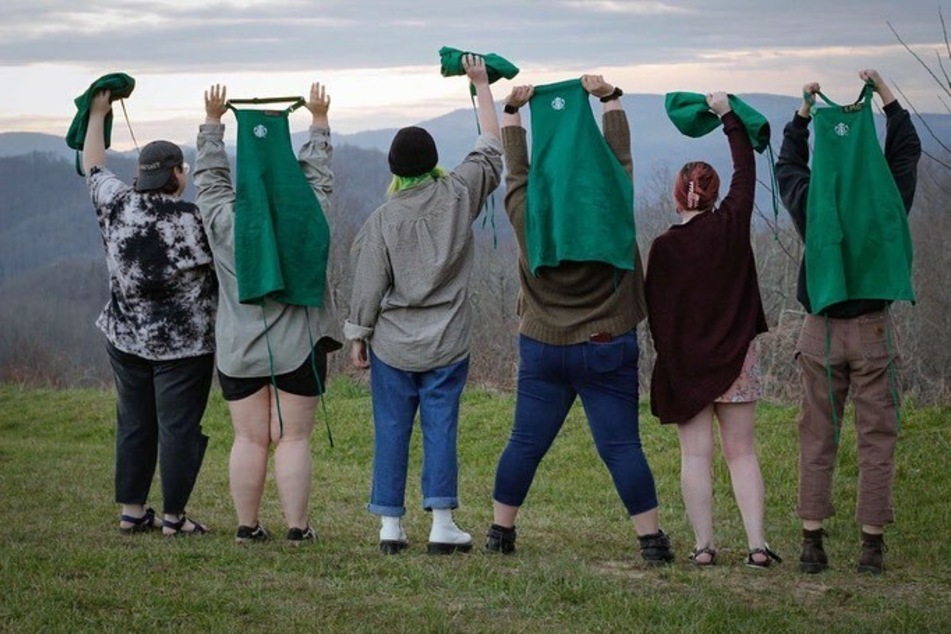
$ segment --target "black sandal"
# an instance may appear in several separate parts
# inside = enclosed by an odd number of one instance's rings
[[[716,565],[717,551],[713,548],[709,546],[707,546],[700,548],[694,548],[689,558],[690,562],[699,567],[704,567]],[[704,555],[709,555],[709,560],[703,561],[698,560],[698,557]]]
[[[141,517],[137,517],[124,514],[120,515],[120,525],[119,529],[122,534],[132,534],[148,532],[159,528],[155,523],[155,511],[150,506]],[[121,527],[122,521],[132,525],[128,527]]]
[[[209,529],[195,520],[189,518],[183,513],[181,517],[178,521],[163,519],[163,534],[167,537],[184,536],[204,534],[208,533]],[[192,530],[183,530],[185,524],[190,521],[193,526]]]
[[[782,563],[782,558],[776,553],[769,548],[768,544],[764,544],[764,547],[750,550],[745,563],[748,567],[760,569],[764,569],[769,568],[772,562]],[[766,558],[762,561],[758,561],[754,559],[754,555],[762,555]]]

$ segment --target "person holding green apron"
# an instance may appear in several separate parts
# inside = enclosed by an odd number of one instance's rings
[[[328,353],[340,348],[331,298],[324,278],[329,235],[326,217],[333,181],[328,113],[330,98],[323,86],[314,82],[307,101],[297,97],[291,107],[279,110],[238,110],[237,190],[233,185],[221,118],[236,101],[228,102],[225,87],[213,86],[205,93],[206,122],[199,128],[195,179],[198,203],[211,246],[220,288],[216,326],[218,379],[236,432],[229,461],[229,483],[239,525],[235,537],[238,543],[265,541],[271,536],[258,520],[271,444],[274,448],[274,471],[290,544],[317,540],[308,516],[312,476],[311,436],[318,400],[324,392]],[[299,104],[312,114],[308,138],[295,158],[290,143],[287,116]]]
[[[623,92],[596,74],[545,86],[517,86],[507,98],[502,123],[502,138],[507,171],[505,208],[519,244],[519,354],[518,387],[512,433],[497,465],[493,495],[493,520],[486,537],[486,551],[507,554],[516,552],[516,520],[541,462],[560,431],[575,400],[582,400],[595,444],[636,533],[640,553],[647,565],[662,565],[674,560],[669,539],[658,526],[658,504],[654,479],[640,441],[638,410],[638,358],[637,325],[646,315],[643,268],[634,235],[631,133],[620,98]],[[530,152],[519,109],[530,103],[532,118],[532,148]],[[598,128],[589,104],[591,95],[603,104],[603,134]]]
[[[498,122],[485,63],[479,55],[463,55],[464,70],[475,90],[481,134],[464,160],[449,173],[439,167],[437,146],[430,133],[416,125],[400,129],[394,137],[387,158],[393,176],[387,200],[371,214],[354,239],[351,253],[354,273],[349,315],[344,325],[344,336],[351,341],[350,358],[357,369],[370,369],[374,433],[373,474],[368,511],[380,518],[379,549],[385,555],[397,555],[410,545],[403,523],[411,435],[418,412],[423,441],[421,486],[423,507],[432,517],[426,552],[438,555],[472,550],[472,535],[456,526],[452,511],[459,507],[457,438],[460,398],[468,376],[472,328],[470,281],[476,260],[472,224],[501,179],[502,164]]]
[[[714,540],[713,483],[714,436],[718,430],[722,453],[729,469],[732,488],[747,536],[746,566],[763,569],[782,559],[767,545],[764,524],[765,492],[755,444],[756,407],[762,393],[755,338],[767,330],[751,240],[756,174],[754,149],[740,112],[732,107],[738,102],[722,92],[707,94],[704,102],[721,122],[730,147],[733,169],[727,194],[720,200],[720,178],[713,166],[703,161],[688,161],[675,176],[673,196],[680,222],[655,238],[649,251],[645,284],[650,328],[656,353],[650,392],[651,410],[663,424],[675,424],[681,450],[681,485],[685,508],[696,540],[690,561],[699,566],[715,565],[717,554]]]
[[[895,300],[914,300],[911,284],[911,246],[907,221],[916,189],[921,143],[909,115],[874,69],[858,73],[866,85],[858,102],[847,106],[835,106],[821,94],[818,82],[803,86],[803,103],[786,126],[776,172],[781,197],[806,247],[799,273],[797,297],[807,313],[796,348],[803,389],[799,427],[799,484],[797,513],[802,521],[801,572],[817,574],[829,566],[823,543],[823,521],[833,515],[832,480],[838,447],[839,427],[848,394],[852,396],[858,445],[859,476],[856,520],[861,526],[861,547],[856,570],[878,575],[884,571],[884,526],[894,521],[892,502],[895,448],[899,424],[899,388],[896,375],[901,356],[889,306]],[[871,98],[873,92],[879,95],[886,118],[886,136],[883,156],[875,131]],[[815,122],[815,152],[809,169],[809,122]],[[814,108],[816,95],[828,101],[830,107]]]

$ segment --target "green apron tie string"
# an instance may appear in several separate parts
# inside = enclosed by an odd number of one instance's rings
[[[284,428],[279,393],[276,380],[273,357],[269,336],[269,326],[267,322],[266,313],[264,307],[264,301],[261,303],[262,319],[264,323],[264,331],[268,355],[269,371],[271,383],[274,393],[275,402],[279,420],[279,437],[283,438],[283,432]]]
[[[896,433],[901,431],[901,423],[902,417],[900,400],[898,392],[898,385],[895,367],[895,360],[898,354],[893,354],[894,351],[892,337],[891,317],[890,312],[887,308],[885,312],[886,322],[886,349],[889,359],[888,364],[889,384],[891,394],[896,411]]]
[[[330,447],[334,448],[334,443],[329,420],[329,415],[327,411],[325,399],[326,393],[322,385],[316,365],[315,357],[316,353],[315,345],[310,327],[309,308],[305,306],[305,314],[307,319],[308,328],[307,328],[311,351],[309,357],[312,369],[318,388],[318,397],[323,410],[325,423]]]
[[[841,427],[837,412],[835,396],[832,376],[831,359],[831,335],[829,325],[829,318],[826,314],[824,317],[825,331],[825,360],[827,379],[829,387],[829,397],[833,420],[834,430],[834,440],[836,445],[839,445]]]

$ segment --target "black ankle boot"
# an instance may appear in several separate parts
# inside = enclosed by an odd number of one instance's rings
[[[486,551],[491,552],[505,554],[510,554],[515,552],[516,530],[514,526],[510,528],[501,526],[496,524],[492,524],[487,534],[485,547]]]
[[[824,571],[828,566],[828,559],[823,546],[823,538],[826,534],[823,528],[815,530],[802,529],[802,534],[803,540],[799,567],[801,572],[810,574],[814,574]]]
[[[664,565],[673,561],[674,557],[670,544],[669,537],[660,530],[656,533],[642,536],[638,536],[638,539],[641,555],[647,565],[652,566]]]
[[[882,534],[870,534],[862,531],[862,542],[860,555],[858,561],[857,572],[862,573],[869,573],[875,575],[881,575],[884,571],[883,554],[887,551]]]

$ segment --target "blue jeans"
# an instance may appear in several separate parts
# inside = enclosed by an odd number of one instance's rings
[[[402,517],[405,513],[404,503],[410,442],[415,416],[418,409],[423,437],[423,462],[421,483],[424,510],[458,508],[458,477],[457,432],[460,397],[468,375],[469,357],[455,364],[423,372],[404,371],[388,365],[374,354],[370,349],[371,389],[374,417],[374,458],[372,488],[368,510],[377,515]]]
[[[599,455],[608,468],[619,496],[631,516],[656,508],[657,502],[654,480],[640,443],[638,415],[638,348],[636,330],[604,343],[589,342],[562,346],[546,344],[521,335],[519,339],[520,362],[514,426],[508,443],[501,456],[497,470],[493,498],[502,504],[519,507],[523,504],[539,464],[561,428],[576,396],[580,396]]]

